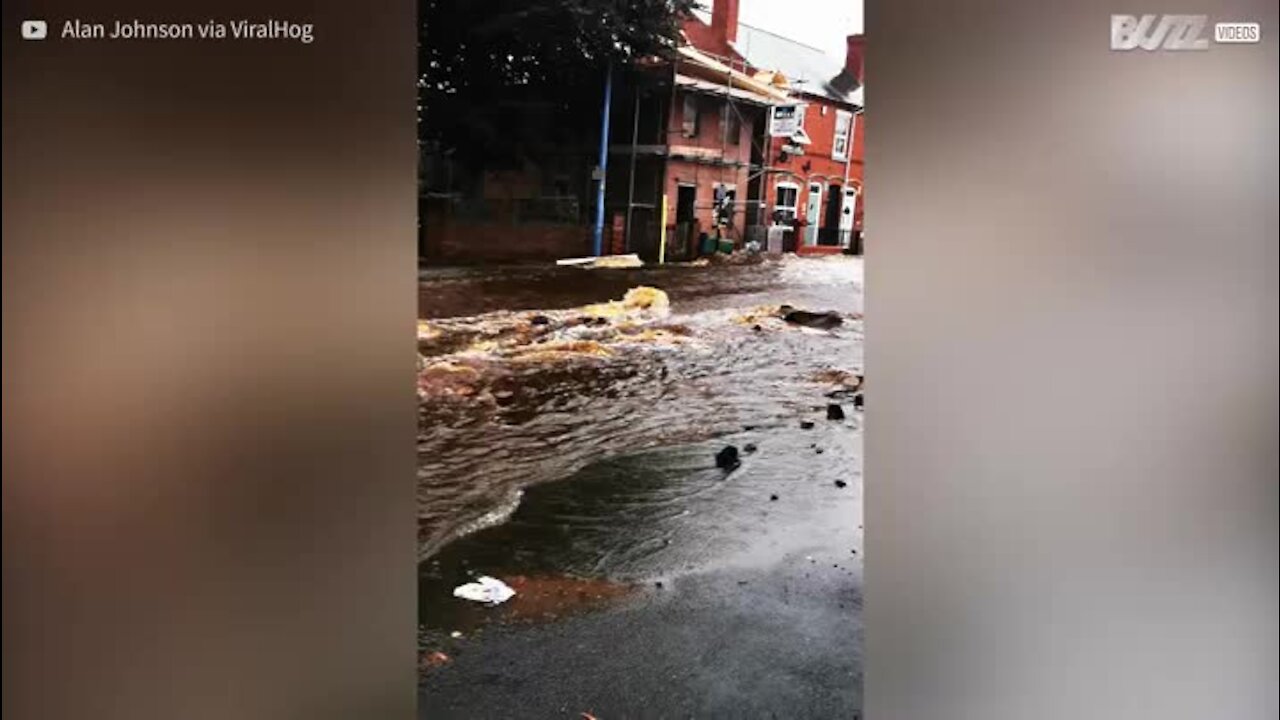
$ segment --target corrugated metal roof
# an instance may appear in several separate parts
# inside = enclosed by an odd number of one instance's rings
[[[792,90],[825,97],[841,102],[862,106],[862,89],[846,75],[835,86],[831,82],[844,73],[844,62],[842,58],[833,58],[821,50],[749,25],[739,24],[737,40],[733,45],[753,68],[781,72],[791,84]]]

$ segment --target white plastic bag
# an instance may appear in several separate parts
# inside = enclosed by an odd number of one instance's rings
[[[514,590],[500,580],[487,576],[480,576],[476,582],[464,584],[454,589],[453,595],[459,598],[492,605],[498,605],[508,600],[516,594]]]

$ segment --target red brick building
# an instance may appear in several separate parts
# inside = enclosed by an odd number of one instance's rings
[[[851,245],[857,250],[862,211],[862,37],[850,37],[845,59],[833,59],[819,50],[738,22],[738,0],[716,0],[709,23],[690,16],[682,26],[685,44],[663,58],[613,69],[605,188],[604,253],[636,253],[647,260],[686,260],[709,248],[702,238],[740,247],[750,241],[798,252],[838,252]],[[424,150],[420,246],[422,257],[439,262],[505,262],[540,261],[591,254],[591,222],[594,218],[598,134],[579,121],[574,132],[565,131],[563,110],[532,97],[515,102],[496,99],[493,114],[521,130],[519,161],[499,167],[471,167],[451,161],[449,147]],[[770,137],[769,118],[778,107],[804,113],[801,129],[789,137]]]
[[[689,41],[709,53],[723,53],[722,58],[755,77],[789,93],[800,107],[802,131],[791,137],[764,138],[764,153],[748,193],[748,203],[757,216],[747,222],[784,227],[784,249],[802,252],[837,252],[851,246],[860,251],[862,226],[864,153],[863,74],[865,38],[859,34],[847,37],[845,58],[832,58],[820,50],[770,32],[737,22],[739,0],[715,0],[710,24],[693,17],[685,23],[684,32]]]
[[[644,64],[620,81],[611,119],[611,140],[606,205],[612,226],[623,230],[611,233],[610,252],[635,252],[649,260],[658,257],[661,209],[664,196],[668,207],[665,258],[686,259],[702,252],[701,238],[716,239],[741,247],[753,218],[744,201],[754,174],[757,178],[764,158],[763,129],[771,105],[789,102],[787,92],[705,53],[691,43],[678,51],[674,59]]]

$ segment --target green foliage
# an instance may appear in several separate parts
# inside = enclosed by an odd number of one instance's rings
[[[511,157],[529,144],[576,140],[595,135],[599,120],[599,105],[606,64],[621,69],[637,58],[659,54],[677,43],[681,17],[696,6],[693,0],[419,0],[419,109],[420,137],[470,156]]]
[[[680,16],[694,8],[693,0],[444,0],[421,0],[419,7],[420,38],[419,55],[422,86],[427,91],[458,92],[563,83],[583,74],[598,76],[605,61],[624,62],[637,57],[654,54],[676,43]]]

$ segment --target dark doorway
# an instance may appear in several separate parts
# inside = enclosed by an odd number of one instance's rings
[[[839,225],[842,194],[842,189],[840,185],[833,184],[828,186],[824,206],[824,216],[818,235],[818,245],[835,246],[839,245]]]
[[[676,209],[676,224],[692,221],[694,217],[694,209],[696,193],[696,187],[682,185],[678,187]]]
[[[697,226],[695,212],[696,186],[688,185],[678,185],[675,212],[675,245],[673,255],[678,258],[684,258],[689,257],[696,243]]]

